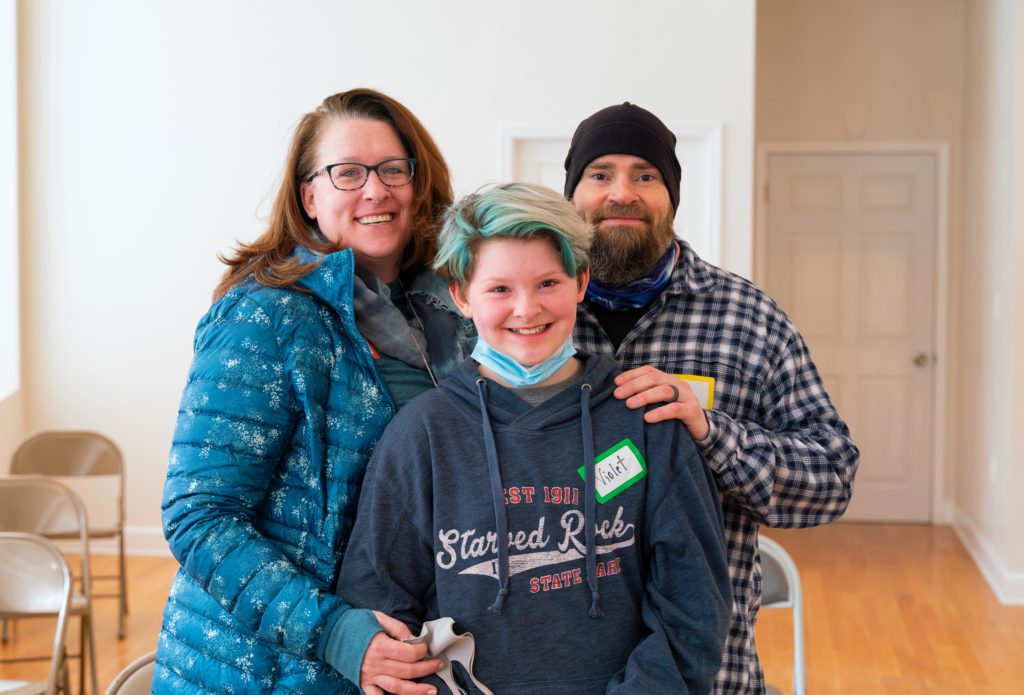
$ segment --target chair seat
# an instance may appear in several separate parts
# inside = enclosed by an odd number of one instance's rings
[[[26,681],[0,680],[0,695],[44,695],[46,691],[46,683],[42,681]]]
[[[780,562],[772,555],[767,552],[761,554],[762,570],[762,607],[789,607],[791,599],[790,588],[786,580],[785,571]]]
[[[92,694],[98,692],[98,676],[96,668],[96,646],[91,609],[89,550],[85,529],[87,525],[84,505],[72,490],[57,481],[44,477],[13,476],[0,478],[0,545],[2,551],[2,582],[4,597],[39,594],[46,585],[42,571],[48,570],[51,595],[59,597],[57,606],[40,601],[39,615],[57,614],[57,627],[54,638],[46,689],[51,693],[62,678],[65,656],[64,648],[68,614],[73,613],[80,617],[79,681],[85,691],[88,671]],[[64,531],[70,527],[78,527],[77,569],[81,579],[77,592],[67,560],[57,545],[40,534],[50,530]],[[12,662],[12,658],[4,656],[0,661]],[[30,551],[39,557],[33,560]]]

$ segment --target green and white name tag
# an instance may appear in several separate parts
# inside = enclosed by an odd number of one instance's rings
[[[647,469],[645,460],[632,442],[626,438],[596,457],[595,464],[596,500],[601,503],[605,503],[646,476]],[[580,477],[586,480],[585,466],[581,466],[578,470]]]

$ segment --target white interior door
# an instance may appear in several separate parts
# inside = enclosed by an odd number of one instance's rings
[[[931,521],[933,391],[934,387],[935,241],[937,234],[938,157],[929,154],[773,153],[767,159],[767,290],[790,315],[808,343],[830,394],[850,428],[861,451],[860,466],[846,519],[878,521]]]

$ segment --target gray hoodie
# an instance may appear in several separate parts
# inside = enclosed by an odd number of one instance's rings
[[[473,361],[464,361],[440,387],[414,400],[390,423],[372,458],[339,582],[340,593],[354,605],[381,610],[409,624],[415,635],[423,621],[448,616],[476,638],[475,675],[496,693],[708,693],[720,662],[731,606],[719,501],[715,486],[685,428],[677,421],[651,425],[612,396],[617,365],[606,358],[581,353],[584,381],[533,408],[505,387],[480,377]]]

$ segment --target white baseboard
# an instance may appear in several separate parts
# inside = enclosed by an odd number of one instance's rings
[[[141,556],[170,557],[171,553],[162,532],[162,528],[158,526],[147,526],[127,525],[125,534],[126,548],[126,555]],[[90,541],[90,555],[114,555],[118,552],[114,539],[95,539]],[[80,550],[79,541],[69,540],[61,540],[56,543],[65,552],[74,553]]]
[[[1007,569],[991,544],[967,515],[956,508],[953,529],[984,576],[1000,603],[1007,605],[1024,605],[1024,572],[1014,572]]]
[[[127,525],[125,534],[127,555],[144,556],[172,556],[164,535],[161,526],[143,526]]]

